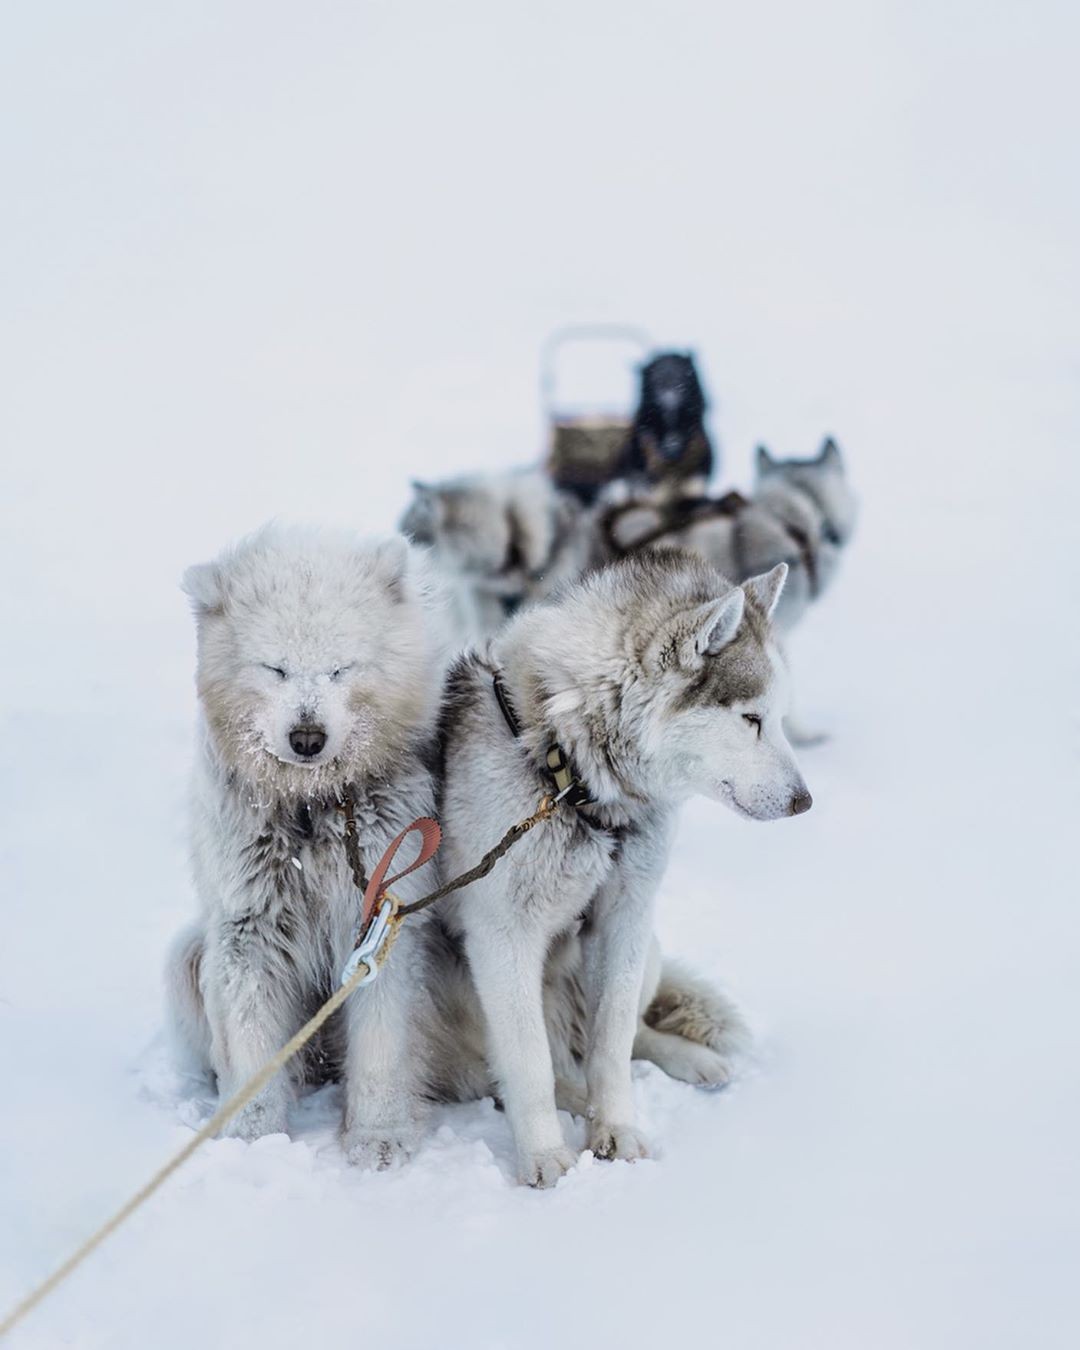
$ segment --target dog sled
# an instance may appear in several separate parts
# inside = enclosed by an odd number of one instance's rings
[[[705,425],[707,402],[691,351],[655,351],[646,333],[626,325],[591,325],[559,329],[547,340],[541,360],[541,397],[551,434],[546,466],[554,483],[589,505],[612,480],[623,479],[674,493],[703,492],[714,468],[714,450]],[[628,415],[629,397],[616,412],[610,403],[599,407],[571,403],[566,398],[564,361],[567,346],[589,344],[629,347],[634,352],[638,388],[634,412]]]
[[[547,469],[556,486],[590,502],[619,472],[619,464],[633,428],[632,395],[616,408],[613,399],[607,404],[589,407],[570,399],[566,393],[567,379],[565,360],[569,347],[608,346],[611,355],[622,348],[621,362],[627,362],[627,351],[635,365],[647,356],[652,344],[647,332],[627,324],[572,325],[555,331],[546,342],[541,355],[541,401],[550,436],[546,461]]]

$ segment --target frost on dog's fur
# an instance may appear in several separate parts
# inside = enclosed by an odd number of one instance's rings
[[[369,875],[390,840],[416,817],[432,812],[434,792],[428,762],[448,645],[443,602],[422,553],[398,538],[368,543],[346,533],[271,526],[184,577],[198,625],[198,687],[203,724],[193,788],[192,854],[201,917],[175,942],[168,976],[172,1023],[187,1063],[214,1071],[223,1097],[234,1091],[278,1049],[333,987],[351,946],[358,918],[357,892],[346,862],[339,802],[347,784],[355,795],[362,862]],[[350,1000],[340,1027],[293,1074],[343,1067],[346,1085],[345,1145],[351,1159],[386,1166],[416,1143],[425,1092],[423,922],[405,926],[387,969],[363,997]],[[240,1115],[228,1130],[247,1138],[286,1129],[289,1083],[282,1073]],[[402,899],[421,893],[423,873],[399,883]]]
[[[313,797],[339,788],[344,769],[364,774],[380,773],[433,722],[439,695],[437,681],[410,678],[417,668],[434,669],[445,663],[450,639],[437,584],[427,558],[398,537],[361,547],[351,534],[270,525],[214,562],[194,566],[185,574],[184,588],[193,602],[198,628],[198,694],[214,741],[232,771],[264,793],[283,798]],[[302,759],[288,741],[295,726],[321,726],[328,741],[315,761]]]

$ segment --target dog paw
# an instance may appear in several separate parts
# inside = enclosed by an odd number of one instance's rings
[[[250,1102],[234,1117],[221,1128],[219,1138],[238,1138],[248,1143],[272,1134],[287,1133],[288,1113],[287,1100],[284,1094],[262,1094]]]
[[[734,1067],[731,1059],[710,1048],[679,1037],[677,1043],[667,1047],[662,1068],[669,1076],[695,1086],[715,1089],[724,1087],[730,1082],[734,1074]]]
[[[651,1148],[645,1136],[634,1127],[623,1125],[609,1125],[596,1120],[589,1127],[588,1146],[597,1159],[634,1161],[651,1157]]]
[[[342,1142],[346,1157],[349,1163],[362,1169],[376,1171],[388,1170],[403,1165],[415,1152],[419,1141],[416,1129],[411,1126],[373,1128],[352,1126],[345,1130]]]
[[[524,1154],[519,1157],[518,1178],[522,1183],[538,1188],[547,1188],[552,1186],[576,1164],[577,1159],[575,1153],[566,1145],[557,1148]]]

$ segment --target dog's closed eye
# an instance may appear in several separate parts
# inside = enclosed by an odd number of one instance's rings
[[[263,663],[263,668],[277,675],[282,680],[287,679],[287,674],[284,668]]]
[[[759,715],[751,714],[743,714],[743,720],[756,729],[756,733],[759,739],[762,731],[762,720]]]

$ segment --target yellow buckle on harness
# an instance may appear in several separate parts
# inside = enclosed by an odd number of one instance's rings
[[[560,748],[556,745],[551,747],[547,753],[546,762],[557,790],[561,794],[573,786],[575,781],[567,764]]]

